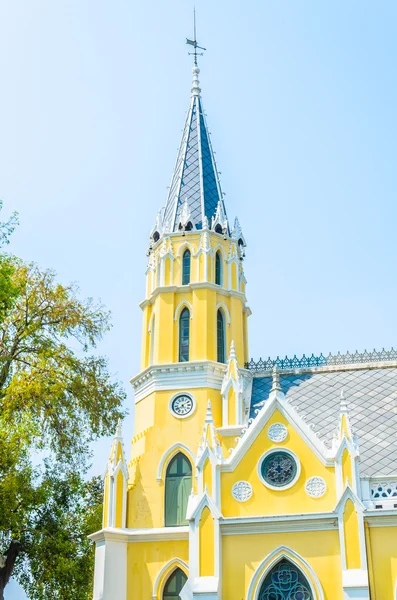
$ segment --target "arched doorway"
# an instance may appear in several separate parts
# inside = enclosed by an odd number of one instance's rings
[[[180,593],[187,580],[185,573],[178,567],[170,576],[167,581],[164,587],[163,596],[163,600],[180,600]]]
[[[310,586],[303,574],[296,565],[285,559],[281,559],[270,571],[263,582],[258,596],[258,600],[314,600]]]

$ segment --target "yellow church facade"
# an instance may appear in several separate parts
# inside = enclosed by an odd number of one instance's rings
[[[131,380],[135,395],[135,433],[126,452],[120,426],[113,443],[105,478],[103,528],[91,536],[96,545],[94,600],[346,600],[397,600],[397,356],[396,352],[250,362],[248,350],[248,307],[243,266],[246,244],[238,219],[231,225],[228,219],[202,103],[198,68],[195,64],[189,109],[165,209],[159,212],[150,239],[145,298],[140,305],[143,313],[141,372]]]

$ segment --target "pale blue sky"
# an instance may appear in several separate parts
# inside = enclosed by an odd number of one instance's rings
[[[238,214],[248,245],[245,266],[248,281],[247,294],[253,314],[250,320],[250,354],[255,357],[396,346],[396,284],[397,44],[397,5],[394,1],[336,0],[332,2],[263,0],[196,0],[199,40],[209,51],[200,62],[203,98],[231,221]],[[112,368],[125,385],[139,369],[141,318],[138,302],[143,299],[148,234],[165,199],[189,100],[192,64],[183,41],[192,34],[192,0],[137,2],[133,0],[0,0],[0,193],[6,211],[19,210],[21,224],[13,239],[12,252],[57,271],[62,282],[79,281],[83,294],[101,298],[113,313],[113,329],[99,349],[110,356]],[[102,472],[109,448],[109,439],[96,445],[94,472]],[[19,600],[25,597],[10,585],[5,599]],[[132,437],[132,415],[124,424],[126,442]]]

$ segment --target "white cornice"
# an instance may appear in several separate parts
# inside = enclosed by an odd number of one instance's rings
[[[223,437],[240,436],[244,427],[244,425],[234,425],[232,426],[228,426],[217,428],[217,433],[218,433]]]
[[[338,519],[336,513],[310,513],[312,514],[286,515],[274,515],[263,517],[247,517],[225,518],[221,520],[221,531],[222,535],[232,535],[257,534],[283,532],[308,531],[321,530],[338,530]]]
[[[142,310],[147,306],[153,304],[159,294],[170,293],[174,293],[191,292],[196,289],[210,289],[215,291],[220,295],[227,297],[233,297],[238,299],[242,302],[244,306],[243,310],[250,315],[251,313],[250,309],[246,304],[246,297],[244,293],[234,290],[228,290],[219,286],[211,282],[191,282],[190,284],[182,286],[160,286],[156,287],[149,297],[142,301],[139,305]]]
[[[369,527],[397,527],[397,509],[391,510],[386,510],[378,509],[376,510],[366,511],[364,514],[364,519],[366,523],[368,523]]]
[[[138,402],[151,393],[160,390],[172,390],[202,388],[208,388],[220,390],[226,367],[223,363],[218,363],[214,361],[191,361],[189,362],[160,364],[150,366],[130,380],[135,392],[135,401]]]
[[[182,526],[180,527],[169,527],[146,529],[128,529],[106,528],[88,536],[93,541],[97,543],[106,541],[133,542],[163,541],[176,540],[188,540],[189,536],[189,526]]]

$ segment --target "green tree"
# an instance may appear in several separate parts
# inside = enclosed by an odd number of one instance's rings
[[[3,254],[0,258],[0,600],[4,598],[4,589],[12,575],[18,579],[31,599],[87,600],[92,592],[92,549],[86,535],[99,527],[102,496],[100,483],[95,479],[85,482],[84,477],[89,467],[91,441],[114,432],[118,419],[123,416],[121,408],[125,396],[120,384],[111,377],[106,359],[91,352],[109,328],[109,315],[102,306],[91,299],[81,300],[75,285],[64,286],[58,283],[53,271],[42,271],[36,266]],[[10,224],[5,224],[0,230],[10,232]]]

